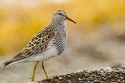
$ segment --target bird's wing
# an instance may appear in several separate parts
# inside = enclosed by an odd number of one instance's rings
[[[43,52],[45,49],[46,51],[47,46],[51,39],[55,36],[55,32],[54,29],[46,27],[46,28],[41,31],[35,35],[33,37],[29,42],[25,48],[17,55],[14,57],[13,57],[12,61],[15,62],[15,61],[23,59],[29,57],[33,55],[36,55]]]

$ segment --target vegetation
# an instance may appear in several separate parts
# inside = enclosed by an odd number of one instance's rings
[[[114,29],[119,28],[118,23],[116,23],[116,22],[125,18],[125,0],[82,0],[64,0],[64,2],[60,3],[49,1],[33,1],[33,0],[29,3],[25,2],[25,0],[15,1],[16,0],[9,2],[4,2],[3,0],[1,1],[0,2],[0,54],[1,56],[7,54],[12,53],[19,50],[23,48],[32,36],[42,28],[48,24],[49,23],[53,12],[58,9],[63,9],[67,11],[67,14],[77,22],[77,25],[73,26],[81,29],[79,30],[83,30],[86,29],[86,31],[90,31],[93,30],[93,26],[101,25],[105,23],[111,23],[114,28]],[[68,23],[69,27],[71,27],[71,23]]]

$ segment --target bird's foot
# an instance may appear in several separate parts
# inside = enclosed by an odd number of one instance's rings
[[[31,79],[31,82],[37,82],[33,79],[35,78],[28,78]]]

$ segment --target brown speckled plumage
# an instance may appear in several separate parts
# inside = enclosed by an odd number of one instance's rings
[[[47,46],[50,41],[56,34],[55,35],[56,32],[53,27],[47,26],[49,27],[47,27],[41,31],[39,32],[35,35],[33,37],[29,42],[25,48],[16,56],[11,60],[16,61],[21,59],[26,58],[30,56],[34,55],[34,56],[44,51],[45,51]]]

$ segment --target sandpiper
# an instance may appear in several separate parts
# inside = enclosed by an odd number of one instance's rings
[[[46,27],[38,32],[38,33],[33,36],[33,37],[26,46],[26,47],[23,48],[19,53],[20,54],[18,54],[10,60],[4,63],[4,66],[12,65],[12,64],[24,62],[36,62],[36,65],[35,63],[33,74],[31,79],[33,80],[31,81],[34,81],[35,73],[37,67],[39,62],[42,62],[42,68],[47,78],[48,78],[48,75],[44,67],[44,63],[43,62],[49,59],[50,58],[60,55],[64,50],[65,48],[67,37],[66,21],[66,19],[75,23],[77,22],[74,21],[70,18],[69,18],[64,10],[58,10],[53,14],[51,23]]]

